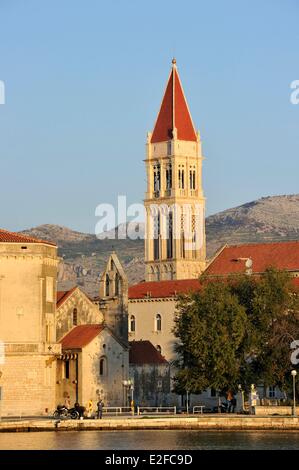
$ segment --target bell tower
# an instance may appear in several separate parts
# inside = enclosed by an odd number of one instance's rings
[[[200,134],[195,130],[179,76],[174,58],[163,99],[153,131],[147,135],[146,158],[147,189],[144,202],[146,211],[145,255],[146,271],[145,275],[147,281],[196,278],[205,268],[206,249],[204,213],[205,209],[205,201],[202,185],[202,155]]]

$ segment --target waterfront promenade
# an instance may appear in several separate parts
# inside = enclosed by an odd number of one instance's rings
[[[99,430],[104,431],[111,430],[152,430],[156,429],[175,430],[280,430],[299,430],[299,418],[288,416],[261,416],[214,414],[216,415],[186,416],[180,416],[174,415],[154,417],[155,416],[139,417],[135,416],[117,417],[106,417],[100,420],[96,419],[74,420],[36,419],[37,418],[0,421],[0,432],[28,432],[51,431],[82,431]]]

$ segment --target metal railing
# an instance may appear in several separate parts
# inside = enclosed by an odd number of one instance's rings
[[[137,409],[137,415],[146,414],[176,414],[177,410],[177,408],[176,406],[168,407],[144,407],[138,406]]]
[[[203,414],[203,409],[206,407],[203,405],[195,405],[197,406],[193,406],[193,414],[194,414],[198,413]]]
[[[103,407],[103,414],[115,414],[113,415],[127,414],[132,413],[132,407],[114,407],[110,406],[108,407]]]

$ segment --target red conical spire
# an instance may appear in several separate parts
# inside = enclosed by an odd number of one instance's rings
[[[177,133],[177,139],[188,141],[197,141],[196,133],[184,94],[178,73],[175,59],[172,60],[172,69],[168,81],[166,89],[151,139],[152,143],[162,142],[167,141],[173,138],[173,131],[176,127]]]

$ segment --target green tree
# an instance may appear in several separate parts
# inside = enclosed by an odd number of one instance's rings
[[[239,382],[248,389],[251,383],[277,386],[283,390],[288,390],[290,386],[290,371],[293,366],[290,361],[290,343],[295,339],[299,339],[299,296],[295,291],[291,276],[286,272],[268,268],[264,274],[258,277],[245,275],[233,276],[223,280],[217,279],[201,278],[202,288],[199,292],[180,297],[177,307],[178,312],[175,322],[174,332],[178,340],[177,351],[180,358],[177,362],[176,391],[181,393],[188,389],[194,393],[199,393],[209,387],[222,391],[235,388]]]
[[[180,297],[178,304],[178,315],[176,316],[174,332],[179,341],[177,347],[179,357],[178,364],[178,373],[176,379],[176,389],[179,394],[187,390],[197,394],[209,387],[219,390],[227,390],[231,388],[235,388],[239,380],[239,375],[241,364],[244,360],[242,348],[247,326],[247,320],[245,308],[239,304],[237,296],[231,293],[229,285],[221,282],[205,283],[201,292]]]

